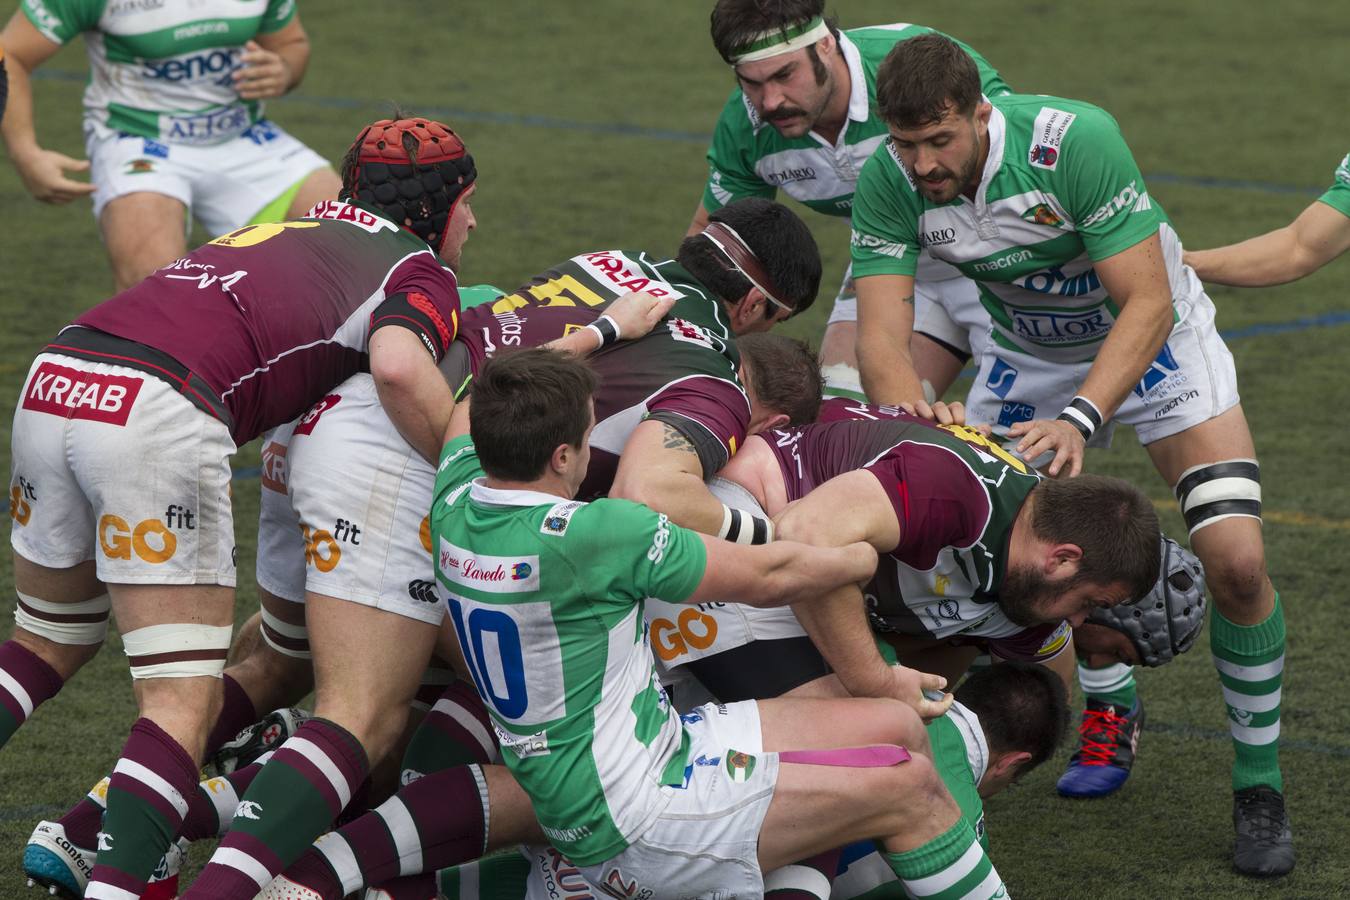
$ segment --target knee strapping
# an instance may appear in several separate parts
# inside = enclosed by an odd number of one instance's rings
[[[266,644],[278,653],[296,659],[308,660],[312,658],[308,639],[307,628],[304,624],[297,625],[288,623],[271,613],[264,606],[261,610],[261,634]]]
[[[1261,497],[1259,463],[1253,459],[1233,459],[1195,466],[1183,472],[1174,489],[1190,535],[1203,527],[1233,516],[1261,519]]]
[[[57,644],[68,645],[96,645],[102,643],[107,633],[111,599],[106,593],[92,599],[76,603],[53,603],[19,592],[15,614],[15,620],[18,626],[31,633]]]
[[[188,677],[219,677],[224,669],[232,635],[232,626],[213,626],[178,623],[151,626],[127,632],[123,635],[124,648],[130,662],[130,669],[133,679]]]

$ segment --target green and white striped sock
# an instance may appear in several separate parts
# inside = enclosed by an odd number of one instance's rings
[[[1137,690],[1133,667],[1122,663],[1115,663],[1102,668],[1090,668],[1080,662],[1077,667],[1079,684],[1085,696],[1100,701],[1122,706],[1128,709],[1132,707],[1137,695]]]
[[[1267,619],[1253,626],[1238,625],[1221,616],[1216,606],[1211,615],[1210,642],[1215,666],[1219,672],[1224,700],[1227,706],[1235,752],[1232,775],[1234,791],[1263,784],[1282,791],[1282,778],[1278,760],[1282,677],[1284,665],[1285,627],[1280,599],[1277,592],[1274,609]]]
[[[966,819],[962,818],[948,831],[937,838],[911,851],[884,854],[889,865],[901,880],[908,896],[925,900],[1004,900],[1008,895],[1002,880],[977,840],[974,830]]]

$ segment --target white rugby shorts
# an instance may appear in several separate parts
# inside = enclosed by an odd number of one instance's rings
[[[1215,328],[1213,303],[1204,293],[1196,293],[1184,307],[1181,321],[1175,324],[1162,349],[1110,422],[1133,426],[1141,444],[1147,445],[1214,418],[1239,403],[1234,359]],[[1020,352],[989,344],[966,403],[968,423],[991,424],[999,435],[1017,421],[1056,418],[1077,392],[1091,366],[1091,361],[1071,364],[1048,362]],[[1110,427],[1097,432],[1088,446],[1109,446]]]
[[[299,520],[292,507],[287,490],[288,475],[288,445],[296,422],[290,422],[269,431],[262,436],[259,519],[256,564],[256,581],[259,587],[282,599],[295,603],[303,603],[306,577],[305,544]]]
[[[980,303],[978,287],[973,281],[960,275],[954,268],[944,264],[944,277],[938,279],[919,277],[915,281],[915,317],[913,331],[924,333],[966,353],[978,352],[989,329],[989,316]],[[846,272],[827,323],[857,321],[857,300],[850,265]]]
[[[286,451],[287,489],[300,530],[307,591],[387,611],[434,625],[440,625],[446,610],[435,586],[428,521],[436,470],[405,441],[381,407],[371,375],[358,373],[342,383],[296,422]]]
[[[230,459],[236,448],[226,425],[195,406],[166,382],[135,369],[42,352],[32,364],[15,413],[12,432],[11,543],[17,554],[44,567],[67,568],[93,558],[100,581],[118,584],[235,584],[234,539],[230,497]]]
[[[235,138],[213,145],[170,144],[153,139],[108,132],[101,128],[86,127],[86,151],[91,163],[91,181],[95,186],[92,209],[97,220],[107,202],[124,195],[142,191],[163,194],[179,200],[213,237],[246,225],[265,207],[312,172],[329,166],[326,160],[271,121],[263,119]]]

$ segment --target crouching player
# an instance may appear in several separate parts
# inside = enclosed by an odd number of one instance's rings
[[[591,881],[627,896],[687,897],[717,890],[745,897],[763,894],[762,872],[860,838],[880,839],[888,863],[911,892],[933,897],[1004,897],[1004,886],[928,759],[892,745],[918,721],[913,708],[892,699],[775,700],[702,708],[698,717],[683,722],[659,689],[643,623],[645,597],[695,603],[727,596],[755,605],[797,602],[871,575],[876,553],[861,543],[828,550],[785,541],[757,547],[737,545],[688,532],[642,506],[614,499],[582,504],[571,500],[586,474],[594,379],[586,367],[542,351],[525,351],[488,362],[473,386],[470,441],[457,437],[443,451],[431,521],[438,577],[479,693],[487,704],[509,769],[469,766],[425,776],[369,816],[381,826],[368,847],[335,840],[330,863],[322,842],[264,896],[333,897],[394,875],[468,860],[497,847],[544,837]],[[731,740],[757,741],[763,752],[744,753]]]

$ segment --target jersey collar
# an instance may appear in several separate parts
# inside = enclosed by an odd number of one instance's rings
[[[975,198],[976,210],[984,210],[987,205],[987,193],[990,183],[1002,168],[1006,139],[1006,117],[995,105],[991,112],[988,128],[989,150]],[[990,102],[988,97],[982,96],[982,102]]]
[[[954,701],[947,715],[960,734],[966,749],[967,758],[975,784],[978,786],[987,771],[990,753],[988,745],[977,715],[967,707]]]
[[[840,32],[838,42],[841,52],[848,67],[851,85],[848,113],[849,121],[866,122],[870,116],[869,92],[860,53],[856,47],[843,32]]]
[[[531,507],[545,505],[555,505],[568,499],[558,495],[536,491],[492,488],[486,485],[484,476],[471,481],[470,499],[484,505],[501,506]]]

